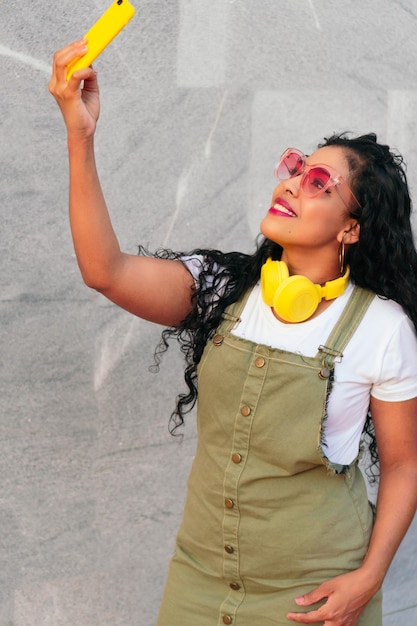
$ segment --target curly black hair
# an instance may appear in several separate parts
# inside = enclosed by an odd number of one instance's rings
[[[371,290],[381,298],[391,299],[399,303],[417,328],[417,255],[414,243],[410,218],[412,206],[403,159],[386,145],[378,143],[376,135],[372,133],[357,137],[350,137],[347,132],[326,138],[318,147],[335,146],[343,148],[348,164],[350,173],[348,182],[360,204],[360,208],[352,205],[350,215],[358,220],[360,227],[359,241],[349,247],[345,261],[350,265],[351,278],[355,284]],[[180,344],[186,363],[184,376],[188,391],[178,395],[175,409],[170,418],[170,430],[173,435],[184,422],[184,415],[194,407],[197,399],[197,367],[207,342],[213,335],[221,320],[226,307],[237,300],[247,289],[255,285],[259,279],[262,266],[269,257],[275,260],[281,259],[282,247],[268,239],[259,236],[253,255],[234,252],[224,253],[218,250],[197,249],[186,255],[203,256],[199,284],[193,296],[193,309],[178,327],[165,329],[155,353],[157,366],[171,338],[176,338]],[[369,410],[363,436],[371,457],[370,479],[375,479],[378,473],[378,455],[371,415]],[[180,259],[184,254],[162,249],[154,255],[163,258]],[[139,252],[145,253],[142,247]]]

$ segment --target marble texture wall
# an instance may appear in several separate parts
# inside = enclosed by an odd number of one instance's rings
[[[183,390],[181,359],[173,345],[156,375],[149,370],[161,329],[127,315],[84,286],[78,273],[67,221],[67,164],[64,126],[47,88],[53,50],[82,35],[107,6],[110,0],[24,0],[0,0],[0,195],[1,201],[0,360],[0,626],[153,626],[183,502],[186,478],[196,442],[193,415],[189,418],[182,441],[172,439],[166,427],[176,394]],[[102,98],[102,111],[97,138],[98,163],[105,192],[122,248],[134,253],[139,242],[152,250],[165,245],[183,251],[199,246],[251,251],[260,220],[269,205],[275,161],[288,144],[310,151],[325,135],[346,129],[356,133],[373,131],[405,156],[412,190],[417,191],[417,82],[417,0],[279,0],[132,0],[138,15],[97,61]],[[415,530],[413,526],[387,580],[384,626],[416,624]]]

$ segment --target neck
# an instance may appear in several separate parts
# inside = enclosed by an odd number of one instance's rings
[[[323,285],[326,282],[340,277],[342,274],[338,259],[337,253],[333,249],[329,255],[324,255],[322,251],[317,255],[313,252],[305,253],[290,253],[286,250],[284,250],[281,258],[287,265],[290,276],[295,275],[301,275],[306,277],[314,283]]]

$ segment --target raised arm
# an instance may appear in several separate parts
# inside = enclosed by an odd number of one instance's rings
[[[61,110],[67,129],[70,178],[70,190],[69,205],[71,230],[77,259],[83,279],[88,286],[95,289],[123,308],[140,317],[158,323],[171,326],[177,325],[191,309],[191,299],[194,282],[190,274],[181,262],[150,258],[123,253],[120,249],[116,235],[113,229],[96,168],[94,148],[94,138],[99,112],[99,91],[95,70],[89,68],[75,72],[67,83],[66,76],[66,67],[70,61],[86,52],[85,40],[81,40],[64,48],[55,54],[51,81],[49,87]]]

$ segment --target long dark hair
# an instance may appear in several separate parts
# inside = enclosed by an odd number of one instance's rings
[[[391,151],[388,146],[378,143],[375,133],[352,138],[346,133],[328,137],[317,147],[338,146],[344,149],[349,167],[349,183],[362,208],[352,207],[351,216],[356,218],[361,226],[359,242],[349,247],[346,260],[349,265],[353,282],[376,293],[380,297],[394,300],[401,305],[417,329],[417,258],[410,221],[411,202],[403,160],[401,156]],[[224,253],[217,250],[196,249],[191,254],[203,257],[199,282],[193,297],[193,309],[179,327],[165,329],[155,355],[157,365],[171,338],[177,338],[185,356],[186,366],[184,375],[188,390],[177,397],[176,407],[170,418],[170,429],[173,434],[184,421],[184,415],[194,407],[197,399],[197,367],[207,342],[214,333],[221,320],[224,310],[259,280],[261,268],[267,258],[280,259],[282,252],[281,246],[265,238],[259,238],[253,255],[234,252]],[[369,411],[363,435],[369,448],[373,465],[377,464],[378,457],[371,416]],[[167,258],[181,258],[181,254],[165,251],[156,252],[156,256]]]
[[[351,246],[347,254],[347,261],[350,266],[352,279],[355,284],[372,290],[380,297],[394,300],[401,305],[417,329],[417,257],[410,220],[412,208],[405,167],[402,156],[391,151],[387,145],[379,144],[374,133],[354,138],[350,138],[345,134],[331,136],[321,145],[342,147],[345,151],[349,166],[350,176],[349,182],[361,206],[360,210],[356,209],[350,214],[358,219],[360,226],[360,237],[358,242]],[[371,413],[368,412],[363,434],[363,441],[368,446],[371,462],[368,472],[371,481],[376,479],[378,472],[378,453]]]

